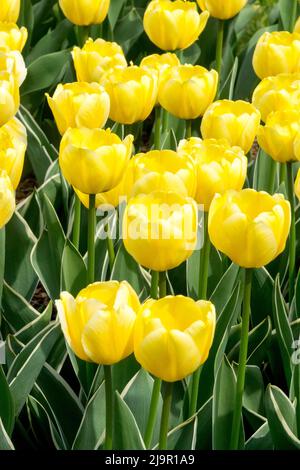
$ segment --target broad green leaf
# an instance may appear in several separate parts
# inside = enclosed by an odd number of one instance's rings
[[[53,303],[50,301],[48,305],[43,312],[32,321],[28,323],[16,333],[15,338],[22,342],[24,344],[26,344],[32,339],[39,333],[50,323],[53,309]]]
[[[113,31],[118,20],[120,14],[123,7],[126,3],[126,0],[114,0],[114,7],[109,9],[108,18],[112,29]]]
[[[247,441],[245,445],[245,450],[262,450],[264,451],[269,450],[273,450],[274,446],[270,432],[268,423],[266,421]]]
[[[221,313],[233,292],[235,284],[237,280],[240,269],[238,265],[232,263],[224,274],[220,281],[211,295],[210,300],[214,305],[218,316],[220,312]]]
[[[33,193],[20,203],[17,207],[18,212],[23,218],[26,221],[35,237],[38,238],[41,234],[43,228],[42,225],[43,223],[40,206],[37,200],[36,191],[34,188]]]
[[[73,295],[76,296],[80,290],[87,286],[87,271],[86,266],[83,259],[80,254],[74,246],[68,239],[66,242],[63,252],[61,266],[61,286],[60,290],[62,291],[66,290]]]
[[[259,191],[265,190],[272,193],[277,186],[277,163],[260,148],[257,158],[255,162],[253,182],[253,188]],[[275,186],[272,186],[272,182],[270,180],[272,172],[274,166],[276,167],[276,171]]]
[[[115,394],[115,409],[114,407],[115,414],[113,444],[113,448],[117,450],[144,450],[145,446],[139,429],[136,421],[130,409],[117,391]]]
[[[23,297],[6,283],[4,281],[3,292],[3,315],[6,321],[10,326],[13,332],[18,331],[29,323],[37,319],[39,315],[37,311],[28,303],[24,297]]]
[[[123,243],[122,243],[117,254],[113,270],[111,275],[111,279],[120,281],[127,280],[139,295],[145,287],[145,283],[140,267],[137,263],[129,254],[126,250]]]
[[[284,30],[289,31],[291,27],[291,11],[292,7],[291,3],[293,3],[289,0],[279,0],[279,8]]]
[[[12,442],[11,441],[7,432],[2,421],[1,416],[0,419],[0,450],[6,450],[4,451],[11,450],[15,450]]]
[[[4,280],[5,262],[5,227],[3,227],[0,231],[0,309],[2,304],[3,282]],[[0,314],[0,318],[1,320],[1,316]]]
[[[11,436],[13,430],[14,424],[14,416],[15,416],[13,399],[11,395],[8,383],[1,365],[0,366],[0,398],[1,396],[0,405],[0,418],[5,429],[8,435]]]

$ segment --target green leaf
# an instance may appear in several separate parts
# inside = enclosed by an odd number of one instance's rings
[[[44,329],[50,323],[53,309],[53,303],[50,301],[48,305],[43,312],[32,321],[28,323],[16,333],[15,338],[24,344],[26,344]]]
[[[145,287],[145,283],[140,267],[136,261],[132,258],[126,250],[123,243],[122,243],[118,251],[113,269],[111,276],[111,279],[121,281],[125,280],[130,283],[137,293],[140,294]]]
[[[292,6],[291,4],[291,0],[279,0],[279,8],[284,30],[288,31],[290,30],[291,14],[291,10]]]
[[[253,188],[259,191],[264,190],[273,193],[274,188],[270,186],[270,175],[272,171],[273,165],[277,166],[277,163],[261,149],[260,150],[257,157],[255,162],[253,182]],[[275,184],[275,188],[278,186]]]
[[[238,277],[240,269],[238,265],[232,263],[223,276],[213,292],[210,297],[210,301],[214,304],[216,309],[217,315],[221,312],[228,301],[233,292],[234,287]]]
[[[13,399],[10,392],[9,386],[2,368],[0,365],[0,394],[1,398],[0,405],[0,418],[5,429],[8,435],[11,436],[13,430],[14,424],[14,416],[15,416]]]
[[[117,450],[145,450],[145,446],[139,429],[135,419],[130,409],[117,391],[115,394],[115,417],[113,443],[113,448]]]
[[[76,296],[80,290],[87,286],[87,271],[86,266],[83,259],[80,254],[74,246],[68,239],[66,242],[63,252],[61,266],[61,286],[60,290],[62,291],[66,290],[73,295]]]
[[[122,48],[126,54],[144,31],[142,19],[138,13],[137,8],[133,7],[126,16],[122,17],[117,23],[114,32],[114,39],[117,43],[122,44]]]
[[[4,279],[5,261],[5,227],[3,227],[0,231],[0,310],[1,308],[2,303],[3,283]],[[1,318],[1,313],[0,315],[0,320]]]
[[[114,7],[109,9],[108,18],[112,29],[113,31],[117,22],[122,9],[126,2],[126,0],[114,0]]]
[[[265,422],[248,440],[245,445],[245,450],[262,450],[264,451],[269,450],[273,450],[274,446],[269,428],[269,426],[267,422]]]
[[[37,319],[39,315],[37,311],[17,292],[4,282],[3,291],[3,315],[6,321],[10,326],[13,332],[18,331],[29,323]]]
[[[0,450],[15,450],[13,445],[6,430],[2,421],[1,416],[0,419]]]

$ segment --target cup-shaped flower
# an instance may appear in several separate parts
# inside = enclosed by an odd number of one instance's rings
[[[22,123],[16,118],[15,118],[0,128],[0,169],[6,171],[11,180],[14,190],[16,189],[20,181],[23,169],[25,154],[27,146],[27,135],[26,130]]]
[[[79,292],[76,298],[67,292],[62,292],[56,304],[61,325],[66,341],[77,357],[83,360],[99,364],[110,365],[115,364],[133,353],[133,338],[136,316],[140,307],[138,296],[130,285],[126,282],[108,281],[91,284]]]
[[[0,70],[2,71],[6,70],[9,74],[13,74],[19,86],[21,86],[25,79],[27,74],[27,70],[22,54],[18,51],[10,51],[8,48],[4,47],[0,49]]]
[[[19,87],[16,79],[13,75],[6,71],[0,71],[0,127],[4,125],[13,118],[19,109],[20,101]]]
[[[231,147],[226,140],[209,139],[203,140],[199,138],[193,137],[188,140],[184,140],[179,143],[178,153],[190,155],[194,158],[197,170],[197,183],[195,199],[198,203],[203,205],[205,211],[208,211],[212,200],[217,192],[221,194],[230,189],[240,190],[243,188],[247,173],[247,158],[240,147]]]
[[[109,130],[80,128],[81,129],[69,129],[64,135],[61,142],[59,156],[59,161],[62,172],[67,181],[82,192],[86,194],[95,194],[111,190],[120,182],[131,155],[132,151],[133,136],[129,135],[122,141],[118,136]]]
[[[182,119],[194,119],[204,114],[208,107],[213,102],[216,95],[218,83],[218,73],[214,70],[209,71],[203,67],[199,66],[193,66],[189,64],[185,64],[174,67],[170,67],[162,72],[159,85],[158,100],[162,107],[175,116]]]
[[[247,0],[197,0],[197,1],[202,11],[208,11],[212,17],[217,18],[222,20],[226,20],[231,18],[235,16],[243,9],[247,2]]]
[[[12,216],[15,210],[15,193],[10,179],[5,170],[0,170],[0,230],[8,223]]]
[[[6,22],[17,23],[19,17],[20,9],[20,0],[1,0],[0,17],[0,22]]]
[[[257,137],[260,147],[270,156],[276,161],[283,163],[290,161],[300,160],[300,155],[296,151],[295,141],[298,133],[300,132],[300,111],[295,109],[284,111],[277,111],[270,114],[267,119],[265,126],[260,126]]]
[[[253,56],[253,65],[256,75],[261,79],[283,73],[296,73],[300,72],[300,33],[290,33],[286,31],[276,32],[265,32],[258,41]]]
[[[295,189],[295,193],[298,199],[300,200],[300,168],[297,173],[297,176],[296,177],[294,189]]]
[[[225,254],[235,263],[246,268],[259,268],[269,263],[284,251],[289,232],[291,221],[290,203],[280,193],[272,196],[265,192],[258,192],[252,189],[245,189],[241,191],[228,191],[223,195],[216,195],[210,206],[208,226],[210,240],[217,249]]]
[[[100,128],[105,125],[109,115],[110,105],[110,100],[108,95],[102,86],[97,83],[77,82],[66,84],[59,84],[56,89],[52,98],[46,93],[48,103],[54,116],[59,131],[62,135],[66,132],[68,128],[78,128],[82,127],[91,128]]]
[[[110,97],[110,118],[113,120],[122,124],[132,124],[139,121],[144,121],[151,113],[156,103],[158,90],[157,81],[157,76],[147,70],[137,66],[130,66],[126,68],[116,68],[105,74],[102,79],[101,82]]]
[[[169,0],[152,0],[147,6],[144,17],[144,28],[147,35],[154,44],[161,49],[167,51],[173,51],[177,49],[185,49],[192,45],[198,38],[206,26],[209,15],[207,11],[200,14],[197,10],[197,6],[195,2],[178,0],[173,1]]]
[[[12,23],[0,23],[0,48],[6,48],[12,51],[17,51],[22,52],[27,40],[28,34],[27,29],[24,27],[19,28],[16,24]]]
[[[59,4],[66,18],[74,24],[82,26],[87,26],[93,24],[99,24],[103,22],[107,16],[110,4],[110,0],[59,0]]]
[[[137,360],[146,370],[162,380],[169,382],[174,382],[182,379],[193,373],[202,364],[206,361],[213,341],[216,319],[215,307],[211,302],[200,300],[196,302],[190,298],[179,295],[180,296],[168,296],[158,300],[148,300],[143,304],[137,317],[134,336],[134,353]]]
[[[77,78],[78,81],[89,82],[99,82],[104,73],[116,67],[127,67],[127,62],[122,49],[116,42],[109,42],[99,38],[94,41],[90,38],[86,42],[82,48],[74,47],[72,54],[75,69]]]
[[[247,102],[243,101],[220,100],[213,103],[207,110],[203,117],[201,127],[201,132],[204,139],[216,138],[217,139],[226,139],[231,146],[240,146],[247,154],[251,148],[256,137],[260,122],[260,113],[253,105]]]
[[[146,195],[142,194],[130,199],[125,211],[123,219],[123,239],[125,247],[129,253],[138,263],[147,268],[157,271],[164,271],[177,267],[191,255],[196,247],[197,237],[198,213],[196,202],[192,198],[185,197],[173,192],[158,191]]]
[[[291,109],[300,106],[300,73],[296,74],[281,74],[263,79],[256,88],[253,94],[252,101],[253,105],[260,111],[262,120],[266,122],[268,115],[272,112]]]

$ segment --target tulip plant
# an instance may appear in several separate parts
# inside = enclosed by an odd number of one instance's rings
[[[0,450],[271,450],[300,449],[300,3],[296,0],[93,0],[0,0]]]

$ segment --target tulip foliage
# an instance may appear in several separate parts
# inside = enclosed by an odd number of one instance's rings
[[[0,0],[0,449],[117,450],[167,449],[172,450],[269,450],[300,449],[300,25],[300,3],[296,0],[150,0]]]

